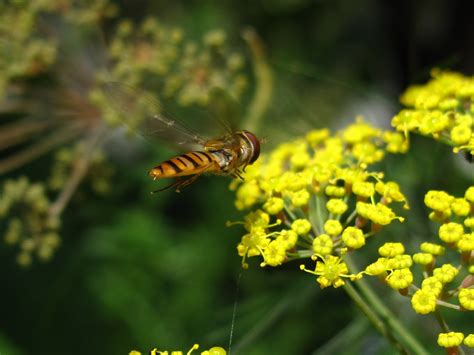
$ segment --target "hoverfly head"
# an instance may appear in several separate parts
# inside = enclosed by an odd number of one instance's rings
[[[251,148],[251,153],[249,161],[249,164],[253,164],[258,158],[260,154],[260,140],[252,133],[248,131],[245,130],[241,132],[245,137],[252,149]]]

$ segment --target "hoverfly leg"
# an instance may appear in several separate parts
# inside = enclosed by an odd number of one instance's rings
[[[165,187],[151,192],[152,194],[156,193],[161,192],[174,187],[177,186],[179,187],[180,184],[182,184],[184,179],[176,179],[174,182],[169,185],[165,186]]]
[[[176,185],[176,189],[175,190],[176,192],[180,192],[180,189],[185,187],[189,185],[195,181],[201,174],[198,174],[186,179],[183,179],[179,180],[179,184]]]

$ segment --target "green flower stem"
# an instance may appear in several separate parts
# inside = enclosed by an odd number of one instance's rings
[[[390,332],[390,334],[394,333],[398,339],[410,349],[413,354],[428,354],[428,352],[422,345],[405,327],[386,306],[376,293],[375,293],[364,279],[362,279],[356,282],[361,292],[367,300],[367,301],[376,311],[384,321]],[[352,272],[356,269],[350,257],[346,256],[344,260]]]
[[[256,32],[251,28],[247,28],[242,33],[243,40],[245,40],[251,51],[253,62],[253,67],[257,85],[255,93],[251,103],[250,104],[244,124],[245,128],[253,132],[257,132],[261,124],[261,122],[270,104],[273,92],[273,75],[269,64],[268,64],[263,44]]]
[[[366,316],[376,329],[393,344],[398,351],[403,354],[408,354],[405,348],[392,335],[384,322],[379,316],[372,308],[360,295],[350,282],[346,282],[344,285],[345,290],[347,293],[360,309]]]

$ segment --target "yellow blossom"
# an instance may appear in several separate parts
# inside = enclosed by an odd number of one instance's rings
[[[236,194],[237,198],[235,202],[236,208],[240,210],[251,207],[253,205],[257,202],[260,196],[260,189],[256,183],[257,182],[249,182],[241,185],[238,189]]]
[[[440,267],[433,270],[433,276],[437,278],[439,281],[445,284],[450,282],[455,278],[458,273],[458,269],[453,266],[453,265],[449,264],[445,264]]]
[[[335,236],[339,235],[342,231],[342,227],[343,228],[341,224],[338,220],[334,220],[330,219],[326,221],[324,225],[324,231],[331,236]]]
[[[457,145],[461,145],[468,142],[471,137],[472,133],[470,126],[462,124],[456,126],[452,128],[450,135],[452,141]]]
[[[284,209],[284,202],[282,198],[275,197],[271,197],[263,204],[263,209],[267,212],[272,215],[274,215],[278,213]]]
[[[437,298],[435,294],[434,294],[428,290],[424,289],[419,289],[413,294],[411,301],[412,306],[416,313],[421,314],[427,314],[435,311],[436,307],[436,302]]]
[[[402,269],[409,268],[412,266],[413,262],[411,256],[406,254],[402,254],[404,255],[396,255],[395,257],[387,259],[387,268],[390,269]]]
[[[474,289],[473,289],[464,288],[459,291],[458,298],[461,305],[464,309],[473,311],[474,309]]]
[[[283,247],[287,250],[291,249],[295,246],[298,239],[298,236],[296,232],[292,230],[287,230],[285,229],[281,231],[280,232],[277,237],[276,240],[280,242]]]
[[[439,235],[440,239],[447,243],[453,243],[458,241],[461,237],[464,232],[464,229],[462,225],[458,223],[452,222],[444,224],[439,227]]]
[[[474,348],[474,334],[469,334],[468,336],[464,338],[464,342],[463,342],[467,347]]]
[[[321,234],[313,240],[312,245],[314,253],[317,254],[324,256],[328,255],[332,253],[333,243],[333,242],[330,236],[326,234]]]
[[[309,201],[310,197],[310,193],[305,189],[303,189],[290,193],[289,194],[292,205],[296,207],[299,207],[307,205]]]
[[[471,186],[466,190],[465,195],[465,199],[472,203],[474,203],[474,186]]]
[[[358,181],[353,184],[353,185],[352,189],[354,193],[355,194],[359,196],[368,198],[369,197],[373,196],[375,192],[375,188],[373,183],[364,181]]]
[[[385,278],[389,286],[394,289],[399,290],[407,288],[413,281],[413,275],[411,271],[407,268],[403,268],[405,269],[399,269],[395,270]]]
[[[264,262],[261,263],[261,266],[269,265],[270,266],[276,266],[280,265],[285,261],[286,257],[286,252],[284,244],[279,240],[277,239],[270,242],[266,247],[263,253]]]
[[[325,188],[325,193],[327,196],[338,197],[342,197],[344,196],[346,192],[344,188],[342,187],[331,185],[330,185]]]
[[[379,258],[377,261],[367,266],[365,270],[366,273],[373,276],[382,274],[387,271],[387,267],[386,258]]]
[[[308,234],[311,230],[312,227],[310,222],[306,219],[298,219],[294,221],[291,226],[292,230],[298,234],[299,235],[303,235]]]
[[[306,136],[306,140],[313,146],[315,146],[319,144],[329,137],[330,133],[329,129],[320,129],[318,130],[313,130],[309,132]]]
[[[434,259],[433,254],[427,253],[417,253],[413,255],[413,261],[418,264],[423,265],[428,265],[432,263]]]
[[[436,211],[443,212],[450,209],[451,202],[454,200],[454,197],[450,195],[443,191],[430,190],[426,193],[424,201],[426,206]]]
[[[446,348],[458,347],[462,342],[464,338],[464,337],[463,333],[457,332],[450,332],[448,333],[441,333],[438,335],[438,339],[437,341],[439,346]]]
[[[469,252],[474,250],[474,231],[473,233],[465,234],[462,235],[457,243],[457,246],[460,251],[465,252]]]
[[[423,242],[420,246],[420,250],[423,252],[438,256],[439,255],[444,255],[445,251],[445,248],[440,245],[435,244],[427,242]]]
[[[441,292],[443,285],[437,278],[432,276],[427,278],[422,281],[422,285],[421,288],[426,291],[433,293],[437,298]]]
[[[365,239],[363,231],[360,229],[355,227],[349,226],[343,231],[342,235],[342,239],[345,245],[350,248],[355,249],[361,248],[361,247],[365,245]]]
[[[344,261],[340,258],[332,255],[328,255],[321,260],[322,261],[317,261],[316,267],[314,271],[309,270],[304,267],[304,265],[300,265],[300,269],[304,271],[318,276],[317,281],[320,284],[321,288],[332,286],[335,288],[342,286],[345,283],[343,279],[354,275],[348,275],[348,268]]]
[[[330,198],[326,204],[326,207],[329,212],[335,215],[342,215],[348,208],[347,204],[341,199],[337,199],[333,198],[331,200]]]
[[[454,213],[459,216],[464,216],[468,215],[470,211],[470,207],[469,203],[466,199],[462,198],[455,198],[451,204],[451,208]]]
[[[467,228],[474,229],[474,217],[469,217],[464,220],[464,224]]]
[[[402,243],[395,243],[397,242],[392,243],[388,242],[390,243],[386,243],[378,249],[379,254],[384,257],[392,258],[398,255],[404,254],[405,250],[405,249]]]

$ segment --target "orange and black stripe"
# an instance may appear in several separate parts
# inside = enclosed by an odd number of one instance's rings
[[[150,175],[154,178],[159,178],[174,177],[197,174],[209,169],[210,165],[214,163],[214,158],[210,153],[202,151],[195,151],[174,157],[162,163],[155,167],[150,171]]]

